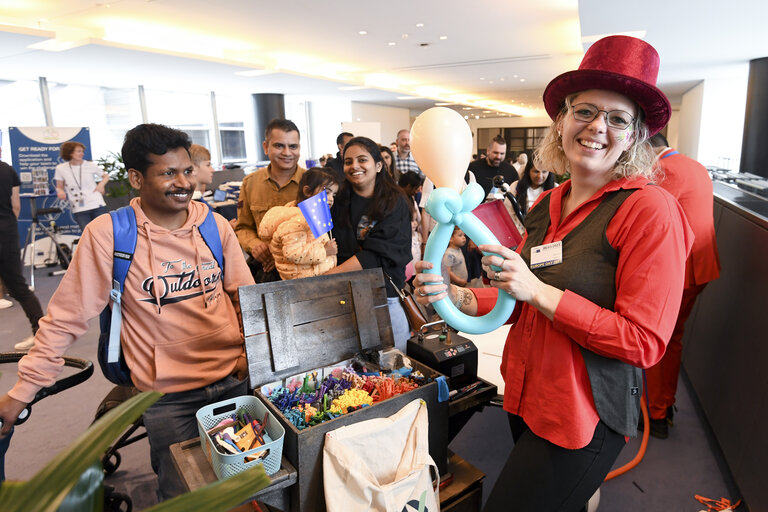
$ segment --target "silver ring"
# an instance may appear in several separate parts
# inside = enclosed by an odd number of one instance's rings
[[[422,288],[418,288],[417,291],[420,297],[421,296],[423,297],[426,296],[428,295],[422,292]]]
[[[495,281],[499,281],[500,279],[500,271],[496,271],[493,278]]]

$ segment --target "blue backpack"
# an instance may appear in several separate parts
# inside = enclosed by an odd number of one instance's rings
[[[129,371],[123,356],[120,340],[122,318],[121,305],[121,296],[124,290],[124,283],[131,264],[137,241],[137,228],[135,212],[132,207],[126,206],[110,212],[113,225],[114,244],[113,261],[113,284],[110,293],[111,309],[109,303],[100,315],[100,332],[98,348],[98,361],[104,375],[109,381],[122,386],[133,386]],[[224,269],[223,250],[219,232],[212,212],[210,208],[205,219],[199,227],[199,232],[212,253],[223,273]]]

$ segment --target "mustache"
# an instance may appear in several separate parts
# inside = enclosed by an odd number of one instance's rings
[[[192,194],[194,191],[194,189],[184,189],[178,188],[180,189],[175,189],[167,191],[164,195],[178,194],[182,194],[180,193],[187,194]]]

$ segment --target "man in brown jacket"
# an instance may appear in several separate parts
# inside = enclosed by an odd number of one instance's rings
[[[242,184],[238,206],[238,218],[235,230],[240,245],[254,260],[249,262],[256,283],[280,280],[274,261],[267,244],[258,238],[258,226],[267,211],[274,206],[282,206],[296,198],[298,193],[298,183],[306,169],[298,165],[300,153],[300,136],[298,128],[292,121],[284,119],[273,119],[266,127],[263,148],[270,161],[268,166],[260,169],[245,177]]]

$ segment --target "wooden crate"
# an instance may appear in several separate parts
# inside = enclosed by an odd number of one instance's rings
[[[362,271],[297,280],[258,284],[239,288],[239,294],[251,386],[257,390],[264,384],[334,365],[365,349],[378,349],[394,346],[383,276],[379,268]],[[322,452],[325,434],[332,430],[360,421],[392,415],[412,400],[420,398],[427,402],[430,427],[429,436],[430,452],[442,474],[447,468],[448,402],[437,402],[437,384],[433,382],[412,391],[309,428],[298,430],[259,392],[255,393],[264,401],[286,430],[283,454],[298,470],[298,480],[291,490],[291,511],[325,511],[322,474]],[[441,375],[414,361],[414,366],[429,378]]]

